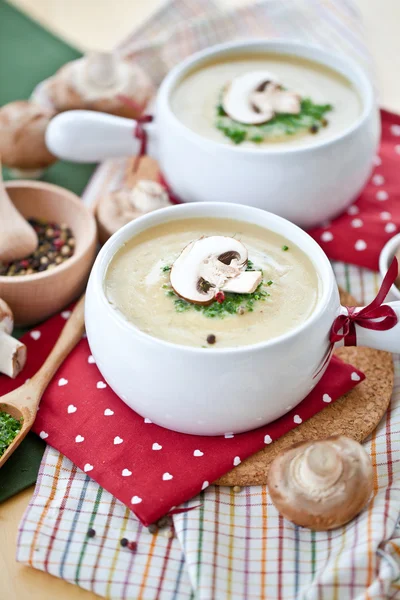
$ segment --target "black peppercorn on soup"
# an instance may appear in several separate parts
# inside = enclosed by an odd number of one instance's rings
[[[264,53],[260,54],[233,55],[228,58],[215,59],[192,70],[178,83],[171,96],[171,106],[178,119],[194,132],[218,142],[264,148],[268,145],[301,146],[313,144],[323,139],[329,139],[351,126],[361,114],[362,104],[357,92],[349,80],[334,70],[307,59],[291,56]]]
[[[237,347],[269,340],[290,331],[309,318],[316,306],[320,293],[319,277],[308,257],[297,247],[281,236],[255,225],[231,220],[192,218],[165,223],[146,230],[128,241],[113,257],[106,272],[104,287],[108,302],[129,321],[147,334],[174,343],[197,347],[214,348]]]

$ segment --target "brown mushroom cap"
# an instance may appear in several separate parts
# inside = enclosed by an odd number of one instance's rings
[[[268,489],[273,503],[279,512],[286,518],[298,525],[315,530],[329,530],[343,525],[355,517],[367,503],[371,495],[373,487],[373,470],[369,456],[358,442],[344,436],[334,436],[324,440],[299,443],[283,451],[276,457],[271,465],[268,476]]]
[[[16,101],[5,105],[0,110],[0,154],[3,162],[7,167],[22,169],[39,169],[44,168],[58,160],[48,150],[45,143],[45,132],[50,119],[54,116],[54,112],[30,101]]]

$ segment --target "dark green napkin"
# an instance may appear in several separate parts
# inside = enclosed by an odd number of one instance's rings
[[[17,449],[0,470],[0,503],[13,496],[36,482],[38,471],[46,444],[34,433],[29,433],[22,444]]]
[[[39,82],[51,75],[64,63],[79,57],[80,53],[57,38],[4,1],[0,0],[0,105],[19,99],[27,99]],[[18,449],[0,470],[0,503],[35,482],[45,445],[35,434],[29,434]],[[80,195],[93,171],[95,165],[81,165],[63,162],[58,162],[45,172],[43,179],[70,189]],[[4,169],[5,180],[8,176],[7,169]]]
[[[8,4],[4,0],[0,0],[0,105],[19,99],[28,99],[37,84],[44,79],[50,76],[64,63],[79,57],[80,53],[59,39]],[[94,165],[82,165],[60,161],[49,168],[43,176],[43,180],[63,186],[80,195],[94,169]],[[5,180],[9,176],[5,168],[4,172]]]

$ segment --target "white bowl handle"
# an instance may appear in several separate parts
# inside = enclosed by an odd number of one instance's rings
[[[50,122],[46,131],[46,144],[49,150],[60,159],[83,163],[100,162],[108,158],[114,157],[133,156],[139,152],[140,142],[135,136],[135,129],[137,121],[103,113],[83,110],[74,110],[62,113],[54,117]],[[149,146],[146,153],[154,155],[154,124],[141,124],[148,136]]]
[[[394,310],[398,318],[398,322],[393,328],[383,331],[368,329],[357,324],[355,324],[356,332],[357,346],[364,346],[394,353],[400,353],[400,301],[396,301],[383,304],[382,306],[388,305]],[[341,306],[341,314],[346,315],[348,314],[347,308]],[[343,346],[343,340],[336,344]],[[362,310],[362,307],[358,307],[355,312]]]

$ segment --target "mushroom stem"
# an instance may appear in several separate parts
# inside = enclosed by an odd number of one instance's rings
[[[114,85],[116,77],[117,65],[117,61],[113,54],[104,52],[100,52],[98,53],[94,53],[88,56],[86,64],[88,80],[100,87],[108,87]]]
[[[301,487],[306,487],[310,493],[321,495],[331,488],[339,479],[343,471],[343,466],[342,461],[335,448],[324,443],[317,443],[307,448],[303,454],[299,456],[297,460],[293,461],[293,466],[294,470],[298,467],[298,473],[299,477],[296,477],[296,483]]]
[[[14,379],[22,370],[25,364],[27,354],[25,345],[4,331],[0,331],[0,372]]]

